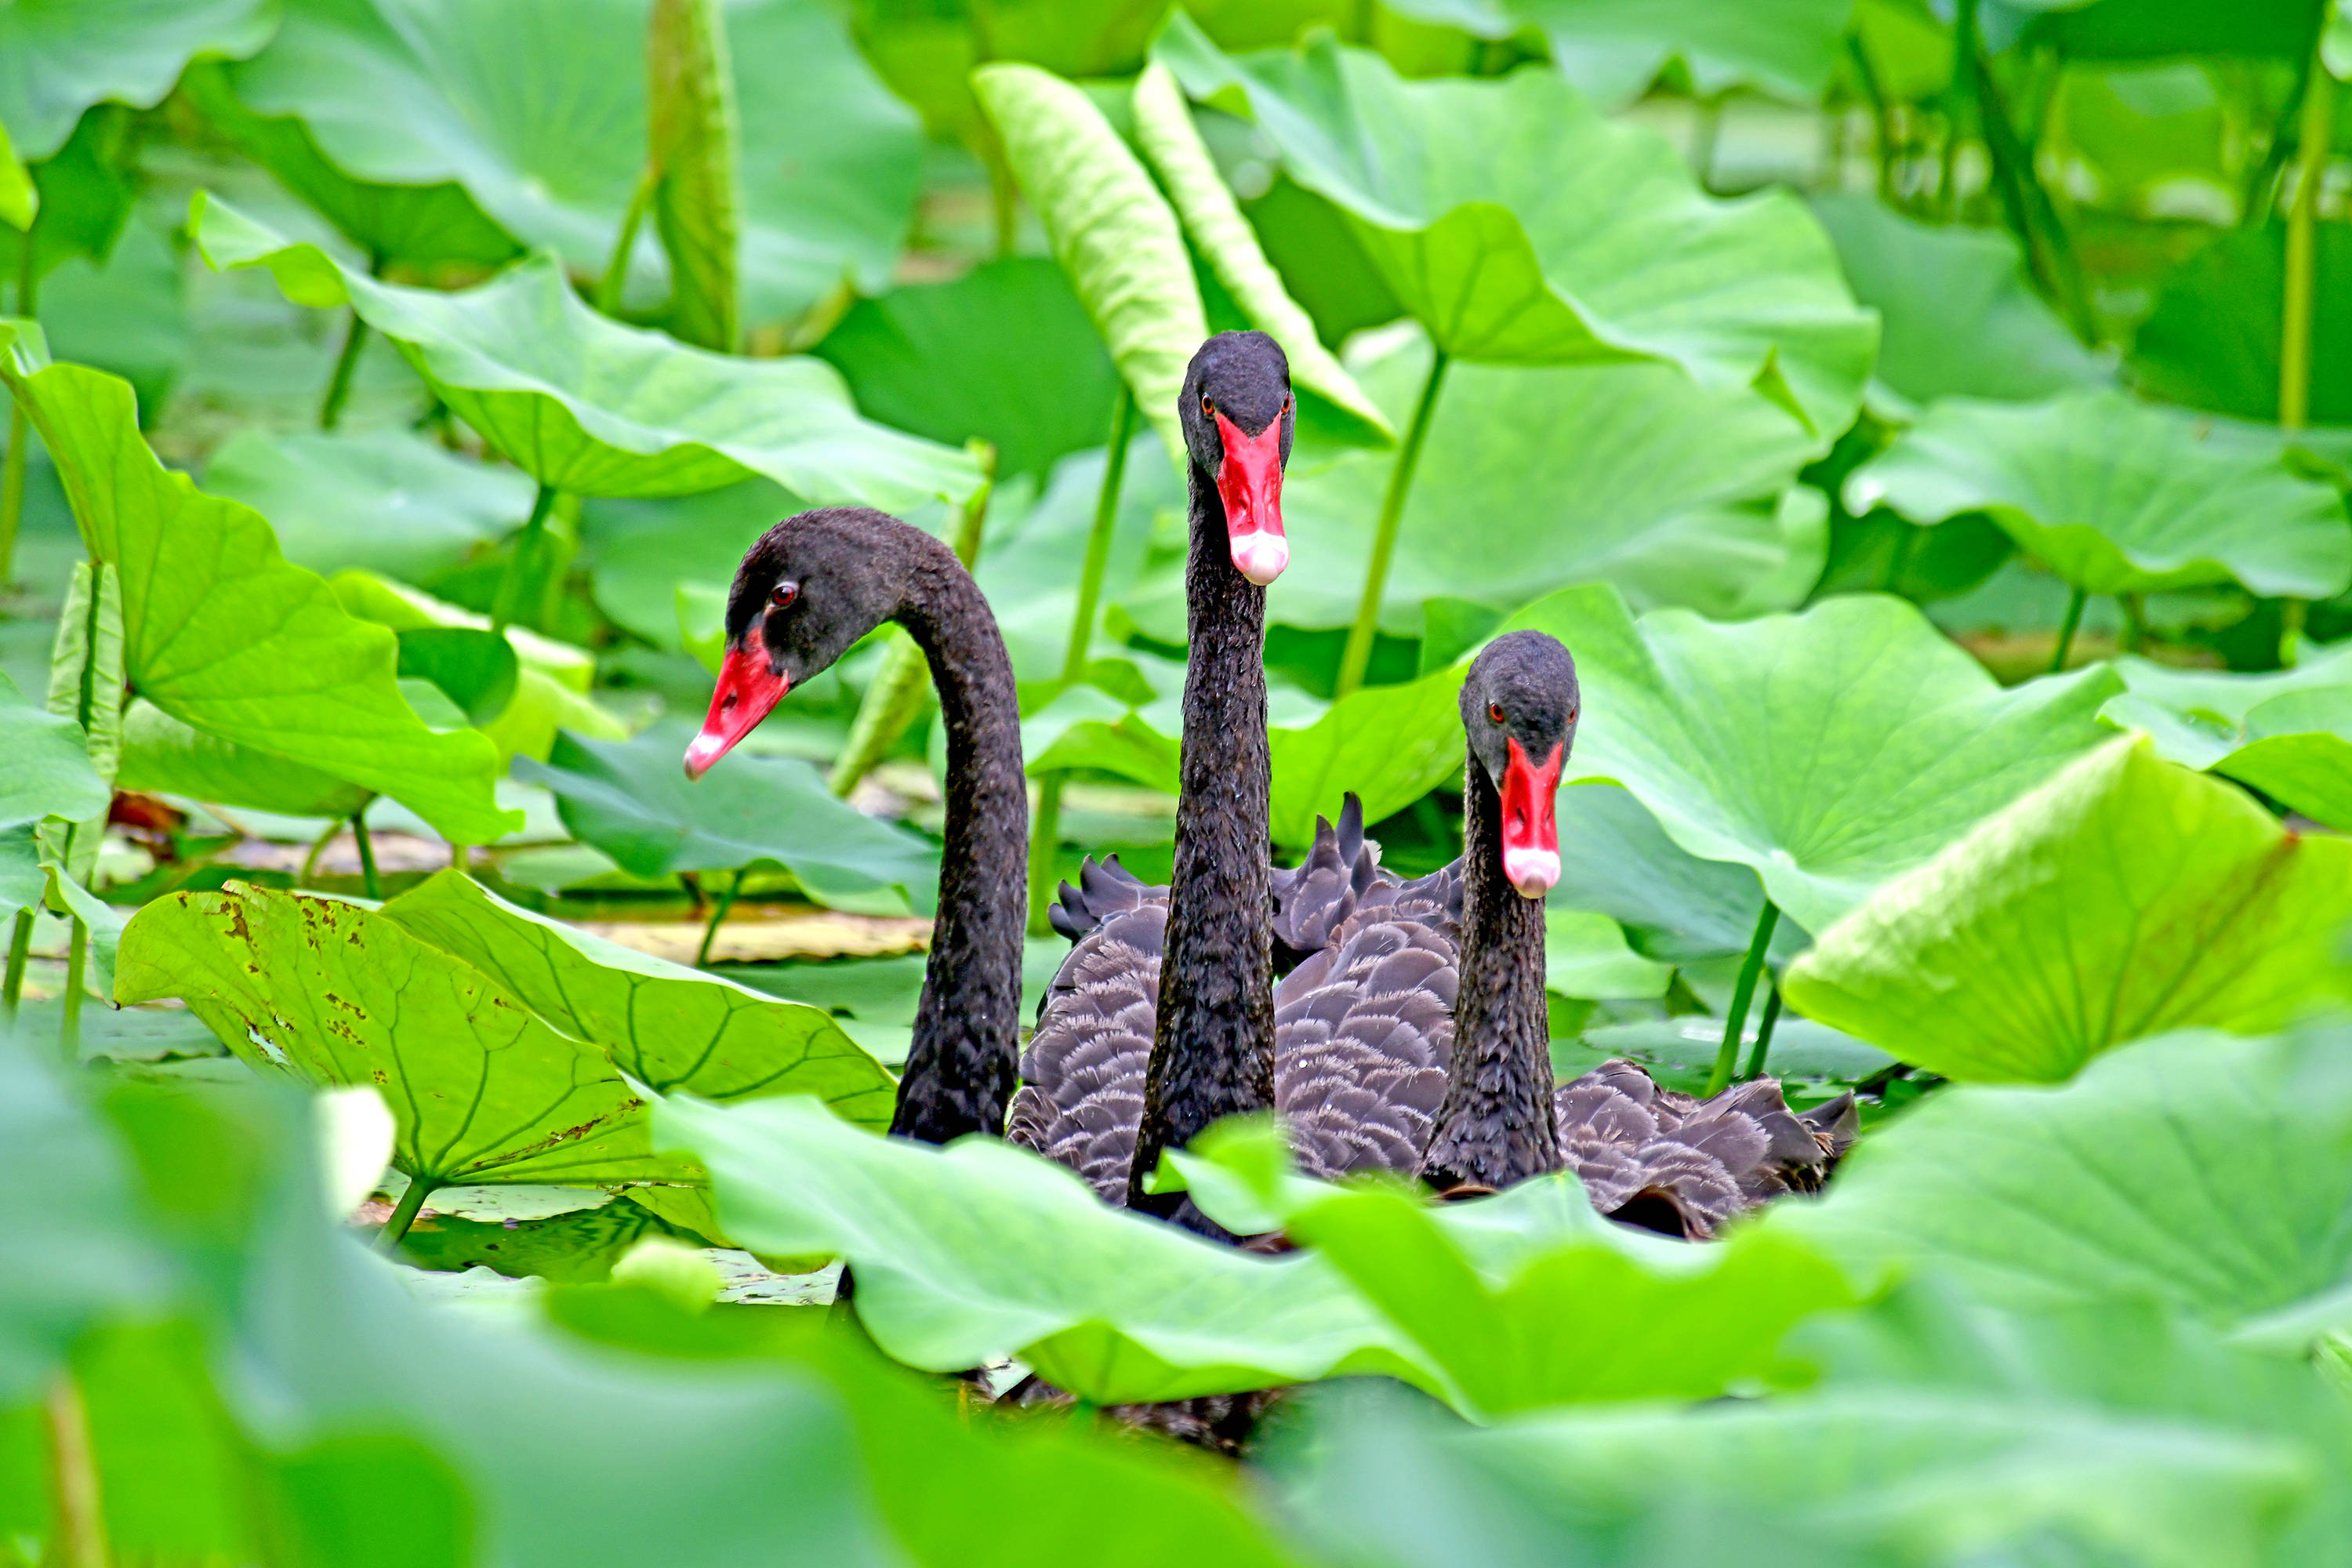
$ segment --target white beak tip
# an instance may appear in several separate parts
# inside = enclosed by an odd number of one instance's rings
[[[1504,856],[1506,878],[1522,897],[1532,900],[1543,899],[1559,881],[1560,871],[1559,858],[1556,851],[1516,847],[1506,849]]]
[[[723,742],[712,737],[699,737],[688,746],[684,757],[684,771],[689,781],[698,781],[715,763],[726,749]]]
[[[1261,587],[1272,584],[1286,568],[1289,553],[1286,539],[1278,534],[1260,532],[1235,536],[1231,542],[1231,554],[1235,568],[1251,583]]]

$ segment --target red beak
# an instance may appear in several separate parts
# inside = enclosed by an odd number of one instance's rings
[[[1262,587],[1274,582],[1286,566],[1289,553],[1279,508],[1283,473],[1281,442],[1283,420],[1279,413],[1256,437],[1244,436],[1220,410],[1214,416],[1223,451],[1216,481],[1226,512],[1230,552],[1234,566],[1249,581]]]
[[[1502,787],[1502,852],[1505,876],[1524,899],[1541,899],[1559,880],[1560,867],[1555,814],[1556,792],[1564,760],[1564,745],[1555,746],[1541,767],[1531,764],[1516,737],[1508,740],[1506,773]]]
[[[761,722],[789,690],[789,678],[772,671],[758,626],[753,626],[740,644],[727,649],[706,722],[685,753],[684,767],[688,779],[698,780],[713,764]]]

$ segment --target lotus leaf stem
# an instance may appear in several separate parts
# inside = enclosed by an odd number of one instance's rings
[[[60,1051],[68,1067],[79,1065],[80,1016],[89,958],[89,927],[78,916],[72,916],[67,971],[61,1002]]]
[[[708,966],[719,927],[729,914],[741,889],[748,873],[746,868],[737,869],[730,885],[716,902],[701,940],[695,962],[697,968]]]
[[[5,460],[0,463],[0,590],[13,583],[13,557],[21,525],[31,426],[24,409],[12,399]]]
[[[310,847],[297,877],[297,887],[307,887],[312,885],[318,862],[326,847],[343,829],[344,819],[334,819],[329,823]]]
[[[1412,420],[1399,449],[1382,503],[1362,599],[1342,655],[1334,697],[1345,698],[1362,685],[1372,651],[1385,585],[1402,513],[1450,356],[1443,348],[1433,348],[1432,363]]]
[[[2073,592],[2059,635],[2056,649],[2048,673],[2058,673],[2065,668],[2074,641],[2081,622],[2088,596],[2086,588],[2076,587]]]
[[[597,287],[594,301],[596,308],[606,316],[617,316],[625,291],[629,258],[659,181],[659,170],[654,163],[649,160],[634,191],[605,268]]]
[[[1972,67],[1977,47],[1978,0],[1957,0],[1953,30],[1954,60],[1946,109],[1946,133],[1940,155],[1938,193],[1946,222],[1953,221],[1958,214],[1958,153],[1967,130],[1967,110],[1973,107],[1975,78]]]
[[[356,367],[365,342],[367,324],[354,309],[351,313],[344,339],[319,410],[318,420],[320,429],[331,431],[337,427],[350,392]]]
[[[502,635],[513,619],[546,531],[548,519],[559,493],[553,486],[543,481],[539,486],[530,517],[517,539],[493,599],[492,631]]]
[[[1740,969],[1726,1022],[1722,1042],[1704,1094],[1710,1097],[1723,1091],[1731,1081],[1748,1010],[1780,914],[1778,906],[1768,895],[1764,900],[1751,942]]]
[[[2315,252],[2316,209],[2332,137],[2333,77],[2315,55],[2307,74],[2300,121],[2300,144],[2294,201],[2289,210],[2284,259],[2284,294],[2281,321],[2279,424],[2289,430],[2301,428],[2308,422]]]
[[[56,1536],[47,1559],[64,1568],[109,1568],[111,1559],[106,1531],[99,1470],[84,1399],[70,1369],[60,1369],[47,1391],[44,1411],[50,1484],[51,1514]]]
[[[1742,1079],[1751,1080],[1763,1075],[1774,1030],[1782,1010],[1782,995],[1768,969],[1761,981],[1768,993],[1757,1039],[1748,1058]]]
[[[1115,397],[1110,437],[1061,676],[1066,686],[1083,677],[1092,644],[1102,581],[1114,532],[1128,448],[1131,442],[1137,413],[1133,394],[1122,376]],[[1046,912],[1055,885],[1055,852],[1057,847],[1060,797],[1065,781],[1061,772],[1040,774],[1038,805],[1034,816],[1030,859],[1030,931],[1033,935],[1051,934]]]
[[[5,983],[0,983],[0,1029],[13,1026],[19,1005],[34,924],[34,910],[28,907],[18,910],[15,918],[7,953]]]
[[[386,1252],[394,1251],[409,1230],[426,1199],[439,1184],[414,1176],[392,1212],[379,1239],[379,1246]]]
[[[362,868],[365,895],[372,900],[380,900],[382,896],[379,874],[373,847],[371,832],[364,819],[365,805],[351,816],[350,820]]]

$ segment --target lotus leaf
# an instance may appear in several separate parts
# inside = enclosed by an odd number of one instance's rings
[[[773,998],[737,984],[644,954],[507,903],[457,870],[439,873],[386,905],[383,913],[422,939],[474,966],[563,1033],[601,1045],[631,1078],[664,1094],[680,1090],[720,1101],[789,1094],[814,1095],[850,1122],[877,1129],[887,1127],[895,1100],[896,1080],[819,1008]]]
[[[579,562],[593,574],[597,607],[618,625],[658,647],[675,649],[681,646],[680,595],[709,595],[709,629],[723,642],[724,592],[749,545],[778,520],[804,509],[804,503],[766,479],[756,478],[698,495],[655,500],[592,500],[583,504],[580,525],[583,548]]]
[[[16,157],[33,163],[48,157],[63,144],[88,106],[110,100],[150,108],[167,96],[189,59],[201,55],[244,57],[262,47],[275,29],[278,6],[269,0],[100,0],[85,4],[11,5],[0,27],[0,122],[8,125]]]
[[[2152,395],[2249,420],[2276,420],[2280,383],[2280,321],[2285,296],[2284,231],[2276,224],[2222,232],[2166,279],[2150,313],[2133,338],[2130,357],[2137,378]],[[2307,384],[2309,418],[2319,426],[2352,425],[2352,234],[2321,224],[2314,233],[2312,355]]]
[[[1567,779],[1608,778],[1627,786],[1679,847],[1701,858],[1747,863],[1762,879],[1767,896],[1810,931],[1821,931],[1888,878],[1927,860],[1977,822],[2047,778],[2102,737],[2093,716],[2121,682],[2101,668],[2005,690],[1906,602],[1873,595],[1832,598],[1801,614],[1720,626],[1679,610],[1659,610],[1635,620],[1612,589],[1562,589],[1506,622],[1502,630],[1533,627],[1559,637],[1575,655],[1586,706]]]
[[[1555,818],[1562,852],[1562,877],[1547,900],[1553,916],[1585,910],[1603,914],[1634,931],[1638,949],[1650,958],[1681,963],[1743,953],[1750,942],[1764,889],[1756,873],[1743,864],[1698,858],[1676,845],[1633,793],[1615,784],[1587,783],[1562,788],[1555,797]],[[1769,955],[1776,963],[1793,959],[1809,941],[1801,924],[1784,916],[1777,927]]]
[[[2253,1568],[2277,1530],[2277,1521],[2320,1491],[2314,1449],[2268,1434],[2218,1430],[2187,1419],[1996,1391],[1925,1387],[1838,1389],[1796,1397],[1531,1415],[1478,1432],[1408,1407],[1399,1392],[1361,1384],[1312,1391],[1276,1462],[1288,1516],[1328,1559],[1429,1568],[1463,1561],[1648,1568],[1738,1561],[1781,1568],[2042,1561],[2192,1568],[2221,1562]]]
[[[2073,58],[2137,60],[2200,53],[2301,60],[2311,56],[2320,14],[2288,0],[2254,0],[2221,16],[2191,0],[2105,0],[2094,6],[2051,5],[2022,0],[2018,9],[2033,13],[2028,38],[2036,43],[2048,43]]]
[[[917,10],[898,0],[857,0],[852,8],[854,32],[868,58],[897,95],[919,109],[932,130],[982,147],[988,142],[987,119],[975,98],[974,68],[992,60],[1025,61],[1073,80],[1129,75],[1142,59],[1153,32],[1168,7],[1168,0],[929,0]]]
[[[725,19],[717,0],[654,0],[648,48],[651,209],[671,272],[670,331],[683,342],[724,353],[733,352],[739,337],[737,267],[739,216],[737,106]]]
[[[2138,1037],[2200,1026],[2254,1032],[2279,1026],[2326,996],[2352,990],[2329,975],[2336,937],[2352,917],[2352,841],[2289,834],[2242,792],[2164,761],[2146,738],[2116,740],[2011,805],[1832,926],[1782,977],[1790,1005],[1952,1079],[2061,1082],[2098,1052]]]
[[[226,74],[236,100],[252,116],[299,122],[305,145],[287,152],[247,137],[246,144],[305,194],[327,193],[323,205],[362,247],[385,255],[496,263],[489,234],[555,249],[578,271],[604,270],[648,154],[647,0],[483,6],[446,0],[395,5],[370,0],[289,0],[286,21],[268,50]],[[849,278],[866,291],[886,286],[905,236],[919,175],[920,137],[910,115],[879,87],[830,13],[803,0],[761,0],[725,8],[740,122],[741,309],[748,322],[797,316]],[[641,234],[632,254],[632,278],[656,298],[663,258],[652,234]]]
[[[1081,89],[1034,67],[1006,64],[985,66],[973,73],[973,89],[1003,142],[1006,161],[1044,222],[1057,259],[1094,322],[1143,416],[1151,422],[1171,458],[1186,449],[1176,409],[1186,367],[1209,331],[1178,220],[1143,165]]]
[[[425,581],[462,563],[473,550],[507,534],[527,516],[532,502],[531,484],[514,470],[466,459],[428,439],[399,429],[345,434],[272,434],[248,426],[225,442],[205,467],[205,482],[210,491],[249,506],[269,518],[288,559],[326,575],[354,567],[408,581]]]
[[[1165,184],[1189,235],[1226,289],[1257,327],[1273,336],[1285,351],[1293,384],[1301,397],[1297,417],[1310,428],[1354,444],[1393,445],[1394,432],[1385,416],[1318,340],[1311,318],[1290,296],[1243,215],[1192,121],[1181,88],[1165,66],[1154,61],[1139,78],[1133,97],[1137,139]]]
[[[1935,1096],[1873,1136],[1820,1203],[1771,1211],[1765,1222],[1825,1247],[1860,1274],[1931,1268],[1948,1274],[1983,1301],[2029,1311],[2151,1298],[2226,1329],[2246,1329],[2334,1301],[2337,1317],[2352,1272],[2352,1172],[2340,1154],[2352,1126],[2347,1042],[2341,1027],[2256,1040],[2196,1031],[2134,1043],[2101,1057],[2062,1088],[1965,1085]]]
[[[1421,635],[1424,600],[1449,596],[1507,612],[1552,589],[1580,582],[1611,581],[1640,606],[1681,605],[1727,618],[1798,606],[1820,574],[1829,540],[1822,498],[1794,484],[1811,447],[1784,415],[1741,391],[1711,391],[1663,366],[1528,368],[1461,364],[1449,370],[1401,521],[1381,625],[1393,636]],[[1307,628],[1348,625],[1355,616],[1391,455],[1297,449],[1283,492],[1290,531],[1316,547],[1311,568],[1286,573],[1268,592],[1269,621]],[[1408,334],[1378,348],[1363,342],[1357,368],[1369,393],[1397,420],[1407,417],[1429,364],[1427,345]]]
[[[30,231],[36,220],[39,199],[37,188],[15,151],[4,124],[0,124],[0,219],[21,231]]]
[[[974,573],[1004,638],[1017,677],[1030,682],[1060,679],[1065,665],[1078,589],[1073,563],[1083,560],[1102,482],[1107,449],[1098,446],[1056,462],[1036,503],[1022,515],[999,502]],[[1157,517],[1181,514],[1185,504],[1184,482],[1159,453],[1157,435],[1141,434],[1129,447],[1102,579],[1102,598],[1113,605],[1145,583]],[[1181,690],[1181,673],[1174,681],[1152,684]],[[1098,629],[1096,648],[1103,647],[1104,634]]]
[[[1318,815],[1336,820],[1349,792],[1360,796],[1367,821],[1378,821],[1422,798],[1433,785],[1461,773],[1465,752],[1458,698],[1464,670],[1450,667],[1405,685],[1360,689],[1341,699],[1313,722],[1303,727],[1271,726],[1268,736],[1272,768],[1270,831],[1276,844],[1302,848],[1313,842]]]
[[[905,510],[936,497],[960,500],[979,480],[971,458],[861,420],[831,367],[803,356],[754,362],[691,350],[661,334],[628,328],[596,313],[570,289],[552,256],[537,255],[477,289],[450,294],[384,284],[344,268],[314,245],[294,244],[199,191],[190,222],[205,258],[217,268],[267,267],[294,301],[324,308],[347,304],[396,345],[452,410],[542,484],[584,494],[652,496],[692,493],[761,472],[807,497]]]
[[[81,727],[71,719],[30,705],[5,675],[0,675],[0,751],[9,758],[6,769],[0,773],[0,832],[52,817],[79,822],[104,812],[112,792],[94,769]]]
[[[2277,437],[2138,402],[2118,393],[2083,393],[2032,405],[1946,399],[1846,482],[1846,505],[1857,515],[1882,502],[1916,523],[1936,523],[1962,513],[1984,511],[2028,552],[2081,591],[2116,595],[2236,580],[2258,594],[2326,598],[2352,584],[2352,533],[2335,489],[2294,476],[2281,463]]]
[[[969,1139],[944,1151],[855,1130],[806,1100],[786,1099],[718,1108],[677,1099],[657,1107],[660,1142],[689,1147],[711,1173],[721,1221],[738,1241],[769,1255],[838,1254],[856,1270],[857,1314],[877,1341],[898,1360],[932,1371],[960,1370],[1015,1352],[1055,1384],[1101,1403],[1177,1398],[1353,1372],[1381,1372],[1429,1383],[1402,1341],[1317,1256],[1262,1258],[1102,1205],[1072,1173],[993,1140]]]
[[[1593,999],[1651,998],[1664,994],[1674,973],[1670,965],[1641,956],[1628,946],[1623,930],[1613,919],[1599,913],[1554,909],[1546,912],[1546,990],[1566,997]]]
[[[1725,6],[1696,0],[1500,0],[1499,6],[1514,22],[1530,22],[1543,31],[1557,66],[1578,88],[1611,107],[1638,97],[1669,60],[1680,60],[1698,94],[1712,96],[1750,86],[1789,101],[1810,106],[1819,100],[1837,63],[1853,8],[1851,0],[1774,0],[1766,4]]]
[[[2016,242],[2002,231],[1921,224],[1867,196],[1836,194],[1815,199],[1811,210],[1836,243],[1842,266],[1858,300],[1880,313],[1883,335],[1874,375],[1903,400],[1921,405],[1949,395],[2026,402],[2113,379],[2111,366],[2079,342],[2032,287]]]
[[[986,262],[951,282],[903,287],[856,305],[813,352],[843,372],[862,410],[896,427],[950,445],[976,437],[995,446],[1000,483],[1020,474],[1044,475],[1066,455],[1105,443],[1118,377],[1092,325],[1058,267],[1044,258],[1011,257]],[[1001,490],[993,504],[1001,515],[1005,499]]]
[[[33,366],[0,327],[0,372],[55,458],[91,556],[121,573],[126,672],[131,686],[163,712],[209,734],[393,795],[455,839],[488,843],[516,825],[491,799],[495,752],[479,736],[429,732],[402,699],[395,682],[396,646],[389,633],[346,616],[322,580],[284,561],[264,519],[245,506],[204,493],[184,476],[165,470],[138,436],[128,387],[118,379],[75,365]]]
[[[914,834],[867,816],[833,796],[814,767],[803,760],[740,754],[698,784],[685,779],[678,762],[694,730],[689,720],[659,723],[629,742],[607,742],[559,734],[546,765],[518,760],[514,775],[553,790],[567,828],[636,876],[652,879],[688,870],[737,869],[769,861],[783,866],[810,897],[821,902],[867,901],[884,889],[901,889],[911,905],[927,910],[936,899],[937,852]]]
[[[2335,827],[2352,830],[2352,647],[2309,650],[2293,668],[2264,675],[2242,675],[2179,669],[2132,657],[2116,662],[2128,689],[2101,710],[2104,720],[2148,731],[2161,754],[2177,763],[2240,779],[2289,807]]]
[[[326,772],[297,763],[192,728],[140,698],[125,706],[123,752],[117,783],[122,789],[173,795],[225,806],[251,808],[296,816],[345,818],[365,808],[375,793]]]
[[[314,1085],[376,1084],[399,1123],[393,1163],[412,1180],[445,1184],[593,1184],[680,1177],[688,1169],[652,1152],[643,1106],[598,1047],[560,1036],[478,970],[419,940],[396,921],[352,903],[236,886],[219,893],[173,893],[146,905],[124,932],[115,997],[123,1003],[182,997],[250,1068]]]
[[[1337,204],[1390,288],[1445,353],[1465,360],[1523,364],[1654,360],[1677,365],[1705,386],[1755,386],[1823,443],[1850,421],[1876,343],[1876,321],[1852,301],[1829,243],[1795,199],[1777,192],[1727,204],[1705,195],[1673,147],[1654,132],[1606,121],[1555,70],[1525,68],[1498,81],[1404,81],[1379,57],[1321,37],[1305,49],[1226,60],[1181,16],[1161,37],[1158,51],[1195,97],[1240,101],[1279,149],[1290,177]]]

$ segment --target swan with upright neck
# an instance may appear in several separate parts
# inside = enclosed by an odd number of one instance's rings
[[[936,1143],[971,1132],[1001,1134],[1015,1079],[1026,877],[1027,813],[1016,689],[1010,661],[985,598],[950,549],[924,531],[868,508],[830,508],[803,512],[776,524],[746,552],[730,593],[722,667],[706,723],[685,754],[686,772],[697,779],[761,721],[789,690],[823,671],[883,622],[900,624],[928,658],[947,743],[946,798],[938,915],[890,1131]]]

